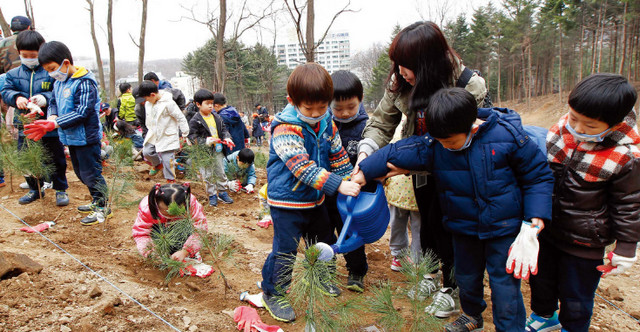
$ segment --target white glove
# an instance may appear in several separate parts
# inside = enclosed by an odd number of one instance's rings
[[[610,259],[610,264],[601,265],[596,268],[603,273],[602,277],[605,277],[609,275],[618,275],[623,273],[630,268],[631,268],[637,259],[637,256],[631,257],[626,257],[618,255],[610,251],[606,258]]]
[[[207,137],[205,143],[208,146],[210,146],[214,144],[216,140],[215,138],[211,137]]]
[[[33,102],[32,103],[31,101],[27,103],[27,109],[31,111],[32,112],[36,113],[41,116],[44,116],[44,112],[42,111],[40,106],[39,106]]]
[[[239,181],[235,180],[231,180],[227,182],[227,186],[229,189],[230,190],[237,193],[240,189],[241,188],[241,184]]]
[[[245,186],[244,189],[247,193],[252,194],[250,193],[255,193],[254,189],[254,185],[250,184],[249,184]]]
[[[46,98],[43,96],[39,94],[31,97],[30,100],[32,102],[41,108],[46,106],[47,104]]]
[[[507,273],[513,273],[513,276],[518,279],[528,279],[530,274],[537,275],[537,261],[539,249],[539,243],[537,237],[539,227],[532,227],[530,222],[523,222],[519,233],[509,250],[509,254],[506,263],[506,269]]]
[[[203,263],[194,263],[196,264],[191,264],[180,270],[180,276],[196,276],[202,278],[209,277],[214,271],[213,267],[207,264]]]

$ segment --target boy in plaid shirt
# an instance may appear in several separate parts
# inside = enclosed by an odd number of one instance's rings
[[[533,311],[527,322],[527,331],[549,331],[561,328],[570,331],[588,331],[594,303],[594,295],[601,277],[620,274],[631,267],[636,259],[636,245],[640,236],[640,151],[636,145],[640,142],[637,126],[637,119],[633,107],[638,95],[627,79],[619,75],[602,73],[591,75],[576,85],[569,97],[569,112],[552,127],[547,137],[548,160],[555,178],[552,221],[540,234],[540,248],[538,260],[538,274],[531,277],[531,307]],[[610,262],[602,266],[605,247],[615,242],[614,250],[607,256]],[[558,300],[562,308],[558,315]]]

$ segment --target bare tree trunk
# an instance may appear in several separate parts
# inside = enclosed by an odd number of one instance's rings
[[[224,56],[225,55],[224,40],[226,26],[227,20],[227,15],[226,0],[220,0],[219,11],[219,15],[218,28],[216,36],[216,81],[214,87],[214,91],[224,93],[224,88],[226,76],[226,66]]]
[[[595,72],[596,68],[597,47],[597,36],[599,29],[600,28],[597,28],[593,30],[592,42],[591,69],[590,74],[592,74]]]
[[[115,78],[115,52],[113,38],[113,25],[112,20],[113,4],[113,0],[108,1],[107,26],[108,39],[109,55],[109,96],[111,101],[115,100],[116,95]]]
[[[35,20],[33,12],[33,7],[31,3],[31,0],[24,0],[25,12],[27,16],[30,19],[31,23],[31,29],[34,30],[35,30]]]
[[[12,34],[11,29],[10,31],[10,26],[5,19],[1,9],[0,10],[0,27],[2,30],[3,35],[5,38],[11,36]]]
[[[561,103],[563,99],[563,78],[562,74],[563,66],[562,61],[563,43],[562,45],[563,37],[562,25],[560,22],[559,27],[560,36],[559,43],[559,53],[558,51],[559,57],[558,56],[559,62],[559,66],[558,68],[559,78],[558,82],[559,86],[559,98]]]
[[[307,51],[305,55],[307,62],[314,62],[315,54],[315,50],[314,45],[315,41],[314,36],[315,10],[314,12],[314,0],[307,0],[307,8],[306,35],[306,39]]]
[[[528,64],[528,70],[527,95],[527,107],[530,111],[530,102],[532,95],[532,91],[531,84],[533,80],[531,67],[532,69],[531,48],[531,42],[530,38],[527,38],[527,42]]]
[[[138,63],[138,84],[142,83],[143,79],[143,70],[145,51],[145,38],[146,32],[147,10],[148,0],[142,0],[142,11],[141,26],[138,46],[139,50]]]
[[[90,15],[90,30],[94,46],[96,57],[96,61],[98,69],[99,77],[100,89],[103,90],[105,89],[104,70],[99,46],[95,32],[94,11],[94,4],[93,0],[86,0],[89,6],[88,10]],[[25,3],[26,5],[26,0]]]
[[[497,61],[498,59],[497,78],[498,82],[497,83],[497,99],[498,107],[502,107],[501,102],[501,60],[500,45],[499,40],[500,42],[500,36],[498,36]]]
[[[578,76],[578,80],[582,80],[584,62],[583,51],[583,47],[585,34],[584,21],[584,14],[583,17],[581,27],[581,37],[579,41],[579,65]]]
[[[605,0],[604,5],[602,11],[603,11],[602,16],[601,30],[600,34],[599,45],[598,57],[596,70],[599,72],[600,70],[602,57],[602,53],[604,41],[605,24],[606,18],[607,3]]]
[[[616,21],[615,23],[614,34],[613,41],[614,39],[614,45],[612,49],[610,46],[609,59],[609,69],[608,71],[612,72],[616,70],[617,66],[617,53],[619,34],[619,25]]]
[[[622,34],[623,44],[622,51],[621,53],[619,66],[617,70],[618,74],[622,74],[623,69],[625,64],[627,48],[627,25],[626,18],[627,14],[628,2],[625,2],[623,14],[623,30]]]

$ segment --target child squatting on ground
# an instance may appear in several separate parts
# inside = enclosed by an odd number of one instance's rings
[[[150,172],[151,176],[155,175],[162,168],[164,178],[170,183],[175,182],[175,152],[180,149],[180,135],[186,138],[189,133],[189,127],[184,115],[176,103],[173,101],[171,93],[164,90],[159,91],[157,85],[150,81],[143,81],[139,87],[139,96],[146,100],[145,107],[145,122],[148,130],[144,140],[143,154],[146,160],[152,164],[153,168]]]
[[[601,277],[620,274],[629,269],[636,260],[636,246],[640,238],[640,151],[637,146],[640,142],[636,114],[633,108],[638,94],[624,76],[603,73],[589,76],[575,86],[569,97],[569,112],[558,121],[550,130],[547,137],[547,157],[555,178],[552,222],[540,233],[538,274],[531,278],[531,307],[533,311],[527,323],[527,331],[558,330],[562,324],[563,331],[588,332],[593,309],[595,292]],[[609,264],[602,266],[605,247],[615,242],[614,250],[608,256]],[[561,308],[558,315],[558,300]]]
[[[82,225],[92,225],[103,221],[112,214],[106,206],[106,183],[102,175],[101,148],[102,129],[99,118],[100,101],[97,83],[93,74],[83,67],[74,66],[71,52],[62,42],[52,41],[44,44],[39,48],[38,61],[55,81],[53,88],[53,94],[49,103],[47,120],[37,120],[30,124],[25,126],[27,137],[36,141],[40,139],[48,132],[58,129],[59,139],[63,145],[67,145],[75,174],[87,186],[92,197],[92,203],[77,207],[80,212],[89,213],[89,215],[81,220]]]
[[[423,136],[414,136],[386,146],[359,163],[360,171],[354,175],[352,181],[362,184],[372,179],[406,173],[410,170],[431,172],[435,178],[442,208],[444,225],[453,235],[455,278],[459,286],[461,307],[464,313],[455,321],[444,326],[445,331],[475,331],[483,328],[482,312],[487,308],[483,296],[484,270],[488,270],[496,331],[524,331],[526,315],[520,288],[520,280],[507,273],[505,268],[510,248],[519,232],[527,232],[527,228],[544,226],[543,220],[551,220],[551,195],[553,188],[553,176],[538,145],[524,132],[518,114],[508,109],[478,109],[474,97],[462,88],[439,89],[431,98],[424,116],[429,133]]]
[[[224,158],[224,170],[228,180],[237,182],[237,191],[242,190],[249,194],[255,193],[255,186],[257,178],[255,172],[254,160],[255,158],[254,152],[248,148],[244,148],[244,149],[234,152]]]
[[[141,200],[137,217],[132,229],[134,239],[140,255],[146,258],[154,252],[154,244],[151,235],[154,230],[158,232],[158,227],[167,225],[183,217],[182,215],[171,215],[169,206],[173,203],[187,211],[193,220],[193,225],[196,230],[207,233],[208,227],[207,220],[204,214],[202,206],[191,192],[189,184],[167,184],[163,185],[157,184],[150,190],[149,195]],[[178,261],[184,261],[189,258],[201,262],[200,250],[202,245],[199,233],[195,232],[191,234],[184,234],[184,239],[178,239],[170,251],[171,259]]]
[[[336,239],[324,204],[325,194],[334,195],[339,192],[345,195],[355,196],[359,194],[360,186],[356,183],[345,181],[352,169],[348,156],[342,145],[337,128],[333,122],[328,107],[332,99],[333,89],[331,77],[323,67],[314,63],[297,66],[287,81],[288,105],[275,118],[271,127],[272,136],[267,167],[268,190],[267,195],[274,226],[274,233],[272,249],[265,262],[262,271],[263,303],[272,316],[279,321],[289,322],[295,319],[295,313],[287,299],[283,296],[291,281],[290,258],[295,256],[300,238],[304,237],[307,247],[317,242],[334,243]],[[335,285],[325,282],[322,286],[323,292],[330,296],[338,296],[341,292]]]
[[[207,192],[209,196],[209,206],[217,206],[219,200],[226,204],[231,204],[233,201],[226,191],[231,184],[234,184],[229,182],[225,173],[224,162],[224,153],[222,145],[233,146],[233,142],[230,135],[225,126],[222,119],[217,113],[213,112],[214,106],[214,94],[210,91],[206,89],[200,89],[194,95],[194,102],[200,111],[194,115],[189,122],[190,131],[188,139],[196,144],[208,146],[213,150],[214,159],[210,166],[199,170],[200,174],[204,177],[207,184]],[[210,182],[210,177],[213,175],[215,183]]]

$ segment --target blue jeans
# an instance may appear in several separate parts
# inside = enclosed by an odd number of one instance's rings
[[[595,292],[602,274],[595,268],[603,263],[602,259],[589,259],[577,257],[562,251],[546,240],[541,239],[538,260],[538,274],[531,277],[530,283],[531,289],[531,308],[537,315],[552,315],[558,308],[558,300],[562,306],[558,317],[564,329],[573,332],[588,331],[593,310]]]
[[[275,207],[270,208],[274,229],[272,251],[268,256],[262,269],[263,280],[261,284],[262,290],[268,295],[283,295],[291,282],[292,266],[297,250],[300,237],[304,238],[307,246],[317,242],[324,242],[328,244],[334,244],[336,240],[324,204],[315,208],[309,209],[286,209]]]
[[[523,331],[525,327],[526,314],[520,288],[520,280],[515,278],[506,272],[506,262],[510,246],[515,239],[515,235],[511,236],[481,240],[477,237],[453,234],[455,278],[460,291],[460,304],[464,313],[471,316],[480,316],[487,306],[484,297],[483,282],[485,267],[489,275],[494,325],[497,331]]]
[[[83,146],[69,146],[70,157],[74,171],[77,176],[88,188],[93,200],[93,202],[99,206],[104,206],[106,203],[106,183],[102,175],[102,167],[100,153],[100,142],[95,143]]]

